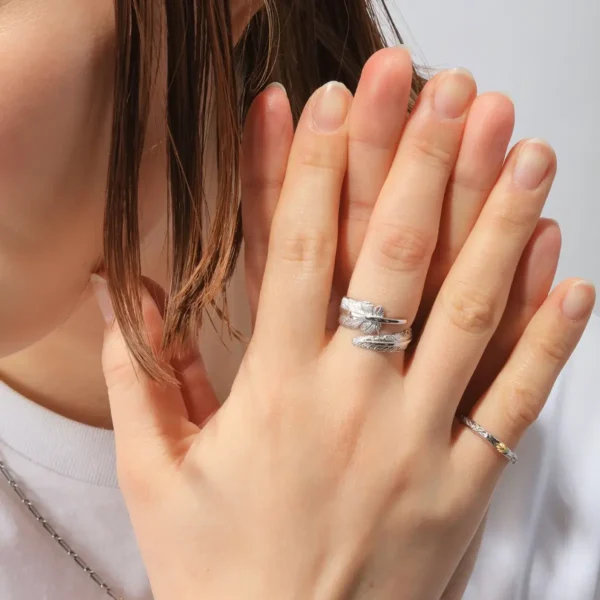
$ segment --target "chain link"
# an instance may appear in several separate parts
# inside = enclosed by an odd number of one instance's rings
[[[95,571],[90,568],[87,564],[55,530],[52,526],[41,514],[34,504],[32,503],[14,478],[4,462],[0,459],[0,471],[12,489],[31,514],[47,533],[53,538],[69,557],[89,576],[91,580],[105,592],[107,596],[114,600],[124,600],[123,597],[117,595],[100,577]]]

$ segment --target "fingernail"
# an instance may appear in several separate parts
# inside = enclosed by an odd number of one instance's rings
[[[341,83],[333,81],[327,84],[318,90],[313,99],[312,110],[312,119],[315,130],[325,133],[332,133],[338,130],[345,122],[349,111],[351,98],[350,94],[347,88]]]
[[[581,281],[572,285],[565,296],[562,303],[562,311],[565,317],[571,320],[576,321],[580,320],[588,316],[592,309],[595,301],[595,288],[592,283],[585,281]]]
[[[468,71],[464,69],[454,69],[443,73],[435,87],[433,103],[435,109],[443,118],[453,119],[461,117],[465,112],[474,96],[476,91],[472,74]]]
[[[109,324],[114,320],[114,313],[106,279],[97,274],[92,274],[90,278],[98,306],[106,323]]]
[[[553,156],[553,151],[544,140],[529,140],[523,145],[519,151],[513,175],[514,182],[517,186],[527,190],[534,190],[542,183],[548,174]]]
[[[286,95],[287,97],[287,91],[285,87],[279,82],[272,82],[268,85],[267,85],[265,89],[277,88],[282,90]]]

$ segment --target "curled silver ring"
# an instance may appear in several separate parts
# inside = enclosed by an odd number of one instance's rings
[[[396,334],[360,336],[353,338],[352,342],[354,346],[361,348],[383,353],[403,352],[408,346],[412,339],[412,333],[410,329],[405,330]]]
[[[517,455],[503,443],[477,423],[465,415],[457,415],[457,419],[463,424],[489,443],[512,464],[516,464],[518,460]]]
[[[405,328],[397,334],[380,334],[383,326],[403,326],[407,325],[407,320],[386,317],[384,308],[367,301],[356,300],[345,296],[341,302],[340,309],[339,324],[344,327],[355,330],[359,330],[368,335],[353,337],[352,344],[357,347],[374,351],[387,353],[404,351],[412,340],[412,332],[410,328]]]
[[[341,302],[341,311],[339,319],[339,324],[349,329],[360,330],[365,333],[371,335],[376,335],[380,333],[381,329],[384,325],[390,325],[403,326],[407,324],[407,320],[401,319],[386,318],[383,306],[375,306],[372,302],[356,300],[348,297],[344,297]]]

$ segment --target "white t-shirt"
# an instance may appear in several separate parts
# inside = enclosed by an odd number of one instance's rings
[[[117,486],[113,433],[70,421],[31,402],[0,383],[0,456],[38,510],[82,559],[124,600],[152,600],[151,592],[122,496]],[[0,474],[0,600],[108,600],[108,596],[89,578],[42,528]]]
[[[542,415],[519,446],[519,464],[508,466],[492,503],[482,548],[464,600],[600,600],[600,319],[594,317],[574,357],[561,376]],[[42,514],[104,580],[126,600],[151,600],[151,593],[124,504],[116,483],[113,433],[69,421],[34,404],[3,385],[0,389],[0,460],[4,460]],[[0,600],[103,600],[107,597],[39,526],[0,475]]]
[[[540,417],[519,445],[519,462],[515,466],[508,465],[493,498],[482,546],[465,600],[600,600],[600,319],[594,316],[573,356],[563,371]]]

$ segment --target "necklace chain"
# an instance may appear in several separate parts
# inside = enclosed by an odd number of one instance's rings
[[[52,537],[68,556],[89,576],[91,580],[103,590],[107,596],[114,600],[124,600],[122,597],[117,595],[100,577],[95,571],[90,568],[87,564],[72,548],[56,531],[52,526],[40,513],[34,504],[32,503],[14,478],[4,462],[0,459],[0,471],[12,489],[31,514],[47,533]]]

